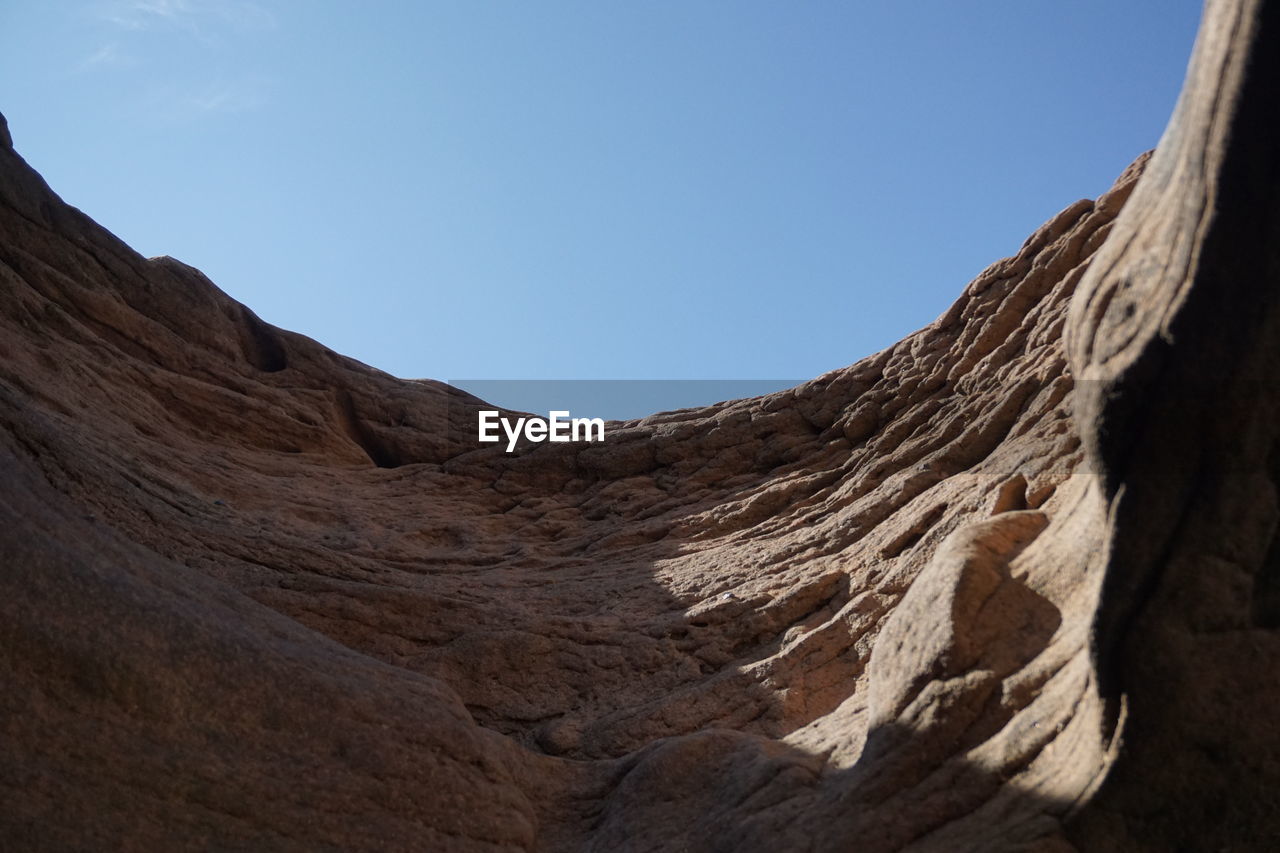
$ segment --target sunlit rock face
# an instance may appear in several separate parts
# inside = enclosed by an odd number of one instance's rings
[[[779,394],[609,424],[604,443],[481,444],[475,439],[480,400],[437,382],[399,380],[262,321],[192,268],[170,258],[144,259],[51,192],[0,133],[0,580],[1,836],[7,849],[108,849],[802,851],[1169,849],[1170,838],[1212,838],[1211,821],[1231,817],[1238,847],[1274,831],[1275,738],[1252,729],[1277,689],[1246,678],[1280,654],[1272,537],[1280,516],[1275,480],[1277,321],[1276,163],[1257,94],[1275,61],[1241,65],[1277,28],[1256,3],[1212,5],[1182,107],[1154,158],[1141,157],[1096,201],[1076,201],[967,286],[943,317],[887,350]]]

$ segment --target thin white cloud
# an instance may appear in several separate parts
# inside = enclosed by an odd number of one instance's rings
[[[79,62],[75,69],[79,71],[85,71],[109,67],[114,67],[132,64],[133,58],[124,53],[117,42],[108,42]]]
[[[206,85],[192,85],[175,82],[157,82],[144,92],[140,107],[150,119],[166,124],[186,124],[244,113],[259,109],[268,104],[270,85],[266,79],[250,76],[220,79]]]
[[[188,20],[192,10],[191,4],[186,0],[114,0],[99,7],[99,16],[104,20],[126,30],[140,30],[149,29],[159,24],[181,25]]]
[[[203,39],[214,38],[217,32],[228,27],[241,31],[260,31],[274,29],[278,21],[269,8],[251,0],[109,0],[96,6],[97,17],[118,28],[130,31],[165,29],[184,30]]]
[[[133,9],[137,14],[152,15],[171,19],[188,14],[192,11],[192,3],[187,0],[129,0],[128,6]]]
[[[278,28],[277,16],[264,3],[253,0],[90,0],[81,8],[97,26],[102,46],[84,58],[72,72],[102,71],[124,65],[139,65],[147,79],[140,106],[153,116],[168,121],[188,121],[211,116],[239,113],[263,107],[269,99],[270,79],[244,68],[234,71],[224,67],[222,48],[234,41]],[[174,47],[188,58],[166,72],[152,73],[160,61],[173,63]],[[187,52],[183,43],[188,37],[203,47]]]
[[[212,85],[200,91],[186,94],[180,98],[180,104],[196,115],[223,114],[245,112],[262,106],[266,100],[264,87],[251,81],[240,81],[233,83],[221,83]]]

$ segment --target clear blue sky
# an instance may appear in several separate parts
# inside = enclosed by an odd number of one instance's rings
[[[0,6],[0,102],[20,151],[57,191],[146,255],[170,254],[197,267],[263,317],[399,376],[439,378],[807,378],[862,358],[934,319],[984,265],[1014,251],[1037,225],[1074,200],[1100,194],[1135,155],[1156,144],[1180,87],[1200,11],[1196,0],[952,0],[808,2],[741,0],[364,2],[324,0],[33,0]]]

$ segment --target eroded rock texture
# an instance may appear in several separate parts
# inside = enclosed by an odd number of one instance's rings
[[[3,138],[0,147],[0,467],[0,752],[0,835],[7,849],[107,849],[795,851],[1205,849],[1217,836],[1245,850],[1275,830],[1276,732],[1266,726],[1275,697],[1277,472],[1276,141],[1264,117],[1275,73],[1275,14],[1259,2],[1211,3],[1183,104],[1153,161],[1141,158],[1099,200],[1075,202],[969,285],[945,316],[892,348],[787,392],[611,425],[607,445],[531,445],[512,455],[470,441],[480,401],[436,382],[398,380],[263,322],[180,261],[142,258],[52,193]]]

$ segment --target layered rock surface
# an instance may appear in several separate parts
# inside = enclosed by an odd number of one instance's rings
[[[991,265],[933,324],[883,352],[783,393],[610,425],[606,445],[530,445],[513,454],[471,442],[479,400],[437,382],[399,380],[265,323],[180,261],[142,258],[54,194],[5,141],[0,147],[0,467],[0,633],[1,835],[13,849],[552,850],[824,851],[1098,849],[1203,830],[1210,816],[1167,817],[1197,793],[1153,763],[1222,721],[1221,692],[1256,714],[1272,689],[1240,699],[1239,673],[1273,643],[1273,586],[1251,580],[1280,513],[1271,480],[1260,474],[1250,500],[1220,475],[1216,492],[1193,489],[1181,461],[1214,429],[1235,471],[1270,453],[1275,394],[1254,391],[1262,407],[1232,403],[1232,428],[1211,409],[1181,425],[1178,399],[1100,351],[1156,345],[1193,380],[1197,353],[1159,342],[1162,329],[1199,338],[1219,368],[1274,350],[1274,296],[1246,286],[1214,316],[1234,331],[1224,344],[1203,311],[1177,302],[1217,268],[1184,264],[1183,288],[1152,283],[1129,310],[1108,291],[1159,273],[1119,272],[1136,245],[1195,247],[1201,235],[1148,237],[1144,219],[1186,190],[1188,162],[1210,177],[1230,168],[1231,116],[1248,113],[1244,79],[1202,69],[1236,61],[1275,28],[1259,5],[1237,2],[1212,10],[1180,115],[1139,185],[1144,156],[1099,200],[1073,203],[1033,235],[1015,256]],[[1175,572],[1199,577],[1194,546],[1168,546],[1195,500],[1201,544],[1231,528],[1209,581],[1162,581],[1170,547],[1192,561]],[[1219,786],[1248,787],[1226,733],[1214,742],[1223,760],[1187,757],[1178,772],[1217,767]],[[1251,843],[1268,826],[1263,786],[1241,797],[1238,843]],[[1252,177],[1220,182],[1216,206],[1275,204]],[[1195,70],[1230,93],[1196,115]],[[1156,679],[1178,679],[1179,716],[1160,710]],[[1186,681],[1234,660],[1209,699]],[[1184,630],[1185,595],[1215,613]],[[1209,140],[1175,132],[1179,121],[1217,128]],[[1264,765],[1276,740],[1258,736],[1249,747]],[[1166,326],[1130,328],[1163,309]],[[1197,632],[1223,629],[1211,654]],[[1173,602],[1145,604],[1163,588]]]

